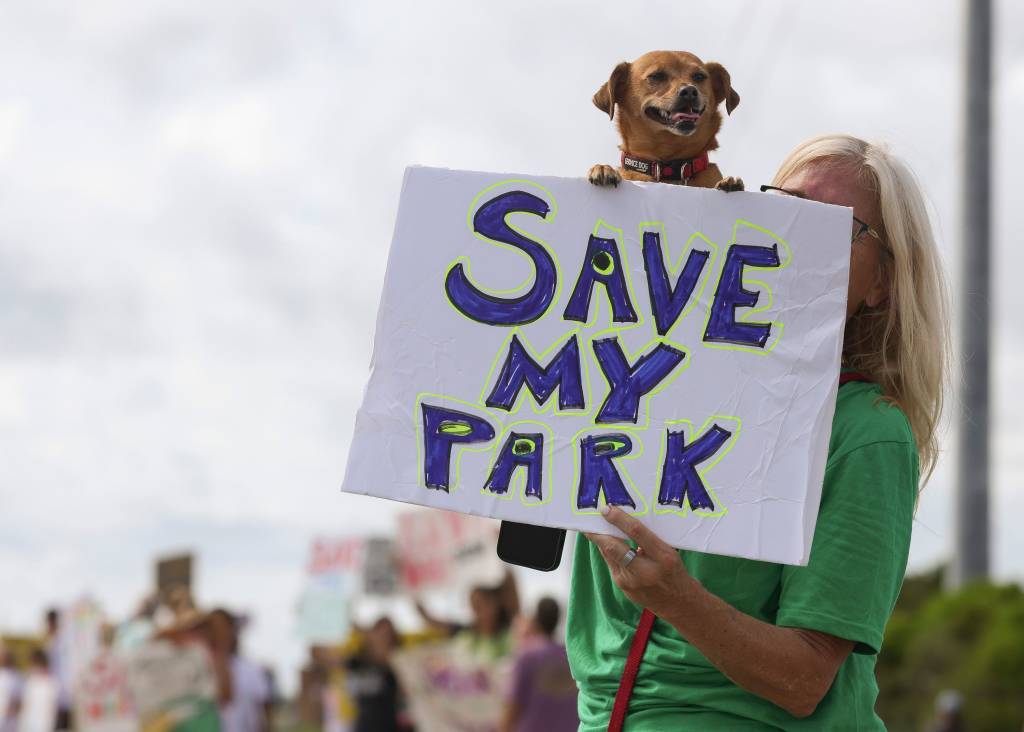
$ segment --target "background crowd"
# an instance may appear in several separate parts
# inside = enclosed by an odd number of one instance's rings
[[[38,634],[0,634],[0,732],[49,732],[54,729],[87,732],[278,732],[422,732],[466,728],[501,732],[576,729],[576,688],[569,671],[564,645],[563,603],[545,594],[522,604],[516,574],[507,572],[497,580],[450,584],[445,593],[400,594],[372,604],[359,621],[351,617],[334,641],[305,642],[307,658],[296,678],[279,678],[274,657],[258,658],[246,651],[244,639],[252,618],[221,608],[202,609],[185,587],[150,593],[131,616],[118,620],[104,617],[93,603],[81,601],[41,612]],[[942,569],[907,578],[878,663],[879,711],[892,731],[906,732],[999,732],[1024,728],[1024,593],[1019,586],[980,583],[955,593],[943,591]],[[295,626],[297,617],[268,619]],[[349,599],[369,601],[362,589]],[[183,674],[194,674],[193,682],[182,683]],[[187,700],[175,707],[175,694]]]
[[[521,608],[515,576],[509,571],[498,584],[472,586],[465,597],[470,614],[465,622],[433,615],[421,601],[416,603],[419,630],[400,632],[387,614],[362,627],[353,621],[339,642],[311,645],[294,700],[283,699],[273,669],[252,660],[241,649],[247,618],[222,608],[200,609],[185,586],[147,597],[133,616],[112,624],[88,601],[46,611],[39,636],[0,636],[0,732],[51,732],[56,729],[89,732],[167,731],[186,732],[262,732],[293,727],[338,732],[392,732],[455,728],[461,709],[433,709],[427,696],[448,695],[445,704],[469,706],[475,728],[507,732],[543,729],[555,731],[576,729],[576,691],[560,636],[560,604],[546,595],[530,608]],[[418,667],[414,653],[431,653],[426,669]]]

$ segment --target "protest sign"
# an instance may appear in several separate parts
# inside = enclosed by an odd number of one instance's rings
[[[165,603],[170,601],[171,595],[176,591],[184,591],[191,593],[194,557],[190,554],[181,554],[158,559],[155,563],[155,579],[158,594]]]
[[[313,543],[307,572],[312,578],[326,575],[353,574],[359,572],[362,565],[365,548],[364,538],[358,537],[347,537],[337,538],[317,537]]]
[[[300,597],[297,610],[298,635],[308,644],[321,645],[340,643],[350,631],[350,607],[355,588],[351,576],[339,575],[322,577],[307,584]]]
[[[398,568],[394,542],[390,539],[378,537],[373,537],[366,540],[362,577],[363,593],[367,595],[385,597],[393,595],[398,591]]]
[[[0,634],[0,647],[6,650],[13,660],[16,668],[23,668],[30,665],[32,652],[41,645],[38,637],[32,636],[17,636]]]
[[[504,707],[504,694],[509,670],[507,663],[472,652],[467,644],[454,640],[414,647],[393,654],[392,666],[409,701],[416,723],[416,729],[422,732],[486,732],[498,729]]]
[[[366,551],[366,541],[360,537],[348,537],[334,538],[320,537],[314,540],[307,569],[307,580],[298,603],[298,633],[306,642],[314,644],[327,644],[340,642],[349,633],[351,597],[358,591],[362,576]]]
[[[220,728],[216,681],[211,660],[205,648],[197,644],[178,645],[161,641],[152,643],[128,655],[126,659],[129,684],[134,705],[139,718],[139,729],[143,732],[218,732]]]
[[[535,178],[412,167],[406,173],[378,317],[371,376],[357,419],[343,490],[440,508],[540,525],[614,533],[598,512],[603,504],[617,505],[638,518],[676,547],[793,564],[807,563],[820,494],[838,380],[850,252],[851,210],[793,198],[625,182],[615,189],[599,188],[579,179]]]
[[[495,585],[503,579],[504,568],[494,551],[498,528],[495,521],[447,511],[414,510],[403,512],[398,516],[399,529],[396,540],[397,559],[403,588],[411,592],[429,591],[438,589],[453,590],[460,588],[467,589],[474,585]]]
[[[81,732],[136,732],[139,728],[128,682],[127,664],[123,659],[106,650],[98,656],[82,670],[75,691],[75,717],[77,728]]]
[[[102,650],[102,632],[104,620],[102,611],[98,604],[88,597],[82,597],[63,610],[59,627],[58,646],[62,662],[57,671],[62,677],[62,683],[70,690],[83,671]]]

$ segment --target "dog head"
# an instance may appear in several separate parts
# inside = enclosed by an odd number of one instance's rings
[[[729,73],[722,65],[714,62],[705,63],[691,53],[671,51],[654,51],[643,55],[631,63],[623,62],[616,66],[607,82],[598,89],[593,98],[594,104],[613,119],[617,116],[624,149],[632,154],[667,159],[692,156],[717,147],[715,136],[721,125],[721,116],[717,107],[724,101],[729,115],[739,103],[740,97],[732,87]]]

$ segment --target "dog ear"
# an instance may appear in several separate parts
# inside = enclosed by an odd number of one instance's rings
[[[614,118],[615,106],[620,102],[624,95],[624,89],[631,63],[621,61],[613,70],[607,82],[600,87],[593,97],[593,102],[596,107],[609,115],[610,120]]]
[[[740,95],[732,88],[730,74],[721,64],[714,62],[710,62],[704,65],[708,71],[712,81],[713,90],[719,103],[724,100],[726,104],[727,113],[731,115],[732,112],[740,102]]]

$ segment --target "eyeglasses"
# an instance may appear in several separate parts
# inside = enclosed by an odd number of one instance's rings
[[[865,234],[869,234],[881,243],[882,241],[881,236],[865,222],[857,217],[853,215],[853,229],[851,241],[851,245],[857,242],[858,239]],[[760,191],[763,192],[793,196],[799,198],[806,199],[806,196],[801,193],[770,185],[760,185]]]

